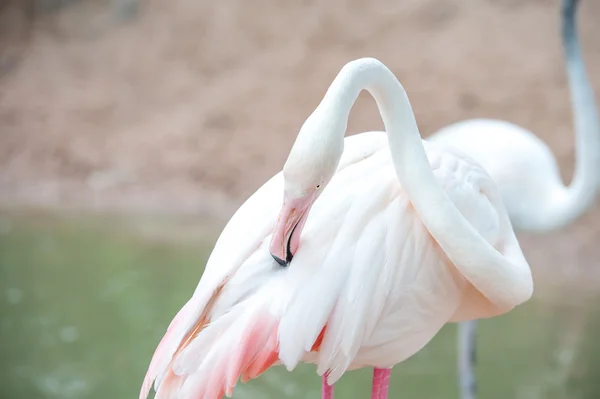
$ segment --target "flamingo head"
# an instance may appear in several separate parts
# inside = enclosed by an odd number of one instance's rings
[[[288,266],[300,245],[300,237],[312,206],[334,175],[343,152],[344,144],[344,136],[347,118],[339,122],[332,118],[330,113],[326,113],[317,108],[304,123],[292,148],[283,169],[284,185],[284,196],[283,203],[276,226],[273,233],[269,249],[272,256],[281,266]]]

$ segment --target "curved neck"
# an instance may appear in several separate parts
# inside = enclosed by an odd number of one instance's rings
[[[531,272],[512,231],[505,245],[505,257],[485,241],[460,213],[438,183],[431,170],[412,109],[405,90],[390,70],[376,59],[362,59],[348,63],[340,72],[313,114],[318,113],[329,120],[323,121],[331,126],[345,126],[350,111],[360,92],[365,88],[375,98],[387,132],[392,157],[397,176],[422,222],[447,256],[461,273],[489,300],[503,310],[507,310],[529,299],[533,290]],[[505,220],[509,223],[504,211]]]
[[[596,196],[600,180],[600,127],[593,90],[587,76],[576,27],[576,16],[577,0],[563,0],[562,9],[562,39],[570,97],[574,122],[576,145],[576,163],[572,182],[559,202],[561,210],[557,210],[557,221],[564,225],[574,220],[591,207]]]

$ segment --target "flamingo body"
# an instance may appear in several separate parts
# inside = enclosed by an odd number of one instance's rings
[[[291,370],[301,361],[317,364],[319,374],[329,373],[328,382],[333,385],[346,370],[369,366],[388,368],[410,357],[424,346],[447,322],[494,316],[500,312],[464,278],[447,258],[421,222],[396,176],[384,132],[370,132],[346,138],[344,153],[333,179],[314,205],[305,227],[300,248],[290,266],[283,268],[269,255],[268,245],[281,203],[282,174],[274,176],[244,203],[225,228],[216,245],[194,295],[175,318],[156,351],[144,383],[140,398],[145,398],[154,379],[158,398],[218,398],[225,393],[230,394],[239,377],[244,380],[256,377],[270,366],[280,362]],[[512,229],[495,188],[484,169],[458,152],[424,142],[432,170],[437,180],[462,214],[488,242],[502,252],[504,244],[512,240]]]

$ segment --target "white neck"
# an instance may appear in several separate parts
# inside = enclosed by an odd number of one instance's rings
[[[512,231],[505,245],[505,257],[482,238],[468,221],[463,217],[435,179],[430,167],[412,109],[405,90],[390,70],[376,59],[365,58],[349,62],[337,76],[313,115],[318,114],[322,122],[330,126],[344,126],[354,102],[363,89],[368,90],[376,101],[387,131],[390,149],[397,175],[421,220],[447,256],[461,273],[489,300],[502,310],[507,310],[529,299],[533,289],[531,272]]]
[[[563,15],[562,38],[574,123],[576,142],[576,161],[575,170],[572,182],[568,188],[558,200],[554,209],[547,209],[553,216],[545,219],[553,219],[557,228],[566,225],[574,220],[590,208],[595,200],[600,182],[600,126],[593,91],[587,76],[578,38],[576,24],[576,0],[564,0],[562,11]]]

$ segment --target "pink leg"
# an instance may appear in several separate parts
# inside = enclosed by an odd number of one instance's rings
[[[333,399],[334,397],[334,386],[332,385],[328,385],[327,380],[328,372],[323,375],[322,380],[322,399]]]
[[[371,399],[387,399],[389,384],[390,377],[392,368],[382,369],[378,368],[374,368]]]

